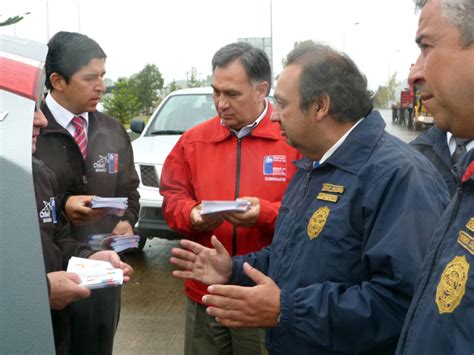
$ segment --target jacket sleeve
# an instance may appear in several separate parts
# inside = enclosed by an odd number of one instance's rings
[[[281,201],[273,202],[267,201],[269,200],[260,199],[260,213],[256,223],[254,227],[266,229],[273,232],[276,220],[281,203]]]
[[[374,177],[369,189],[365,194],[361,206],[362,220],[362,243],[361,260],[365,274],[364,280],[358,284],[349,284],[332,280],[327,282],[311,284],[290,291],[282,287],[280,325],[282,334],[289,332],[315,345],[341,352],[361,352],[369,349],[375,344],[385,344],[397,341],[415,287],[421,264],[433,230],[448,201],[448,194],[444,184],[439,176],[421,176],[418,169],[396,169]]]
[[[138,175],[135,169],[133,152],[129,137],[124,128],[120,124],[121,138],[123,142],[123,147],[120,153],[119,173],[115,196],[124,197],[128,197],[128,207],[121,219],[127,221],[131,224],[132,228],[138,220],[139,210],[140,206],[139,203],[140,196],[138,191],[139,181]]]
[[[164,196],[163,207],[163,211],[165,220],[172,229],[190,237],[198,232],[192,226],[190,218],[190,211],[201,201],[197,201],[191,181],[191,176],[184,156],[182,143],[184,138],[182,136],[166,159],[163,167],[160,184],[160,193]]]
[[[267,274],[270,261],[271,249],[271,244],[264,248],[263,248],[257,252],[247,254],[243,256],[234,256],[232,259],[232,272],[230,280],[227,282],[230,284],[245,286],[253,286],[255,285],[254,281],[247,276],[243,270],[243,266],[244,262],[248,263],[253,267],[265,274]]]
[[[61,252],[66,267],[68,260],[73,256],[87,258],[91,255],[95,253],[88,245],[79,241],[72,237],[67,219],[65,215],[60,211],[58,221],[55,228],[54,237],[55,244],[58,246]]]

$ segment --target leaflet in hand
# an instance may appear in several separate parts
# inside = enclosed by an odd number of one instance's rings
[[[121,217],[123,215],[128,206],[128,198],[124,197],[119,197],[115,198],[109,197],[104,197],[94,196],[91,202],[91,208],[107,208],[109,213]]]
[[[107,233],[101,234],[96,234],[88,236],[87,241],[88,245],[94,250],[113,250],[118,253],[128,249],[138,248],[138,244],[140,239],[140,235],[120,236],[114,235]]]
[[[218,213],[235,212],[245,212],[249,210],[251,205],[250,201],[244,200],[232,200],[228,201],[202,201],[202,206],[201,215],[206,215]]]
[[[70,272],[78,274],[82,281],[80,285],[91,289],[102,288],[121,285],[123,282],[123,270],[119,268],[114,268],[110,262],[75,257],[71,257],[68,263],[67,272]]]

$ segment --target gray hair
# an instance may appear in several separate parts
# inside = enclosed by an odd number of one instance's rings
[[[272,83],[271,66],[268,57],[264,51],[244,42],[235,42],[227,45],[219,49],[214,55],[212,59],[212,70],[214,74],[216,67],[225,67],[236,60],[239,60],[244,67],[251,84],[256,84],[262,82],[268,82],[269,86],[269,91]]]
[[[440,0],[442,8],[443,15],[449,23],[458,28],[461,36],[462,45],[466,47],[474,43],[474,2],[471,0]],[[419,9],[423,8],[429,0],[415,0],[416,7]]]
[[[300,107],[303,112],[307,111],[311,105],[315,104],[323,97],[327,95],[330,99],[329,113],[337,120],[341,122],[348,122],[355,121],[365,116],[372,111],[372,92],[367,89],[367,80],[354,63],[346,54],[337,52],[329,46],[317,44],[312,41],[307,41],[294,48],[287,56],[286,65],[297,64],[302,65],[299,87],[301,99]]]

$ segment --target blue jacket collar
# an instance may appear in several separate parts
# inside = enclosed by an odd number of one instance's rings
[[[364,163],[368,160],[372,152],[384,133],[385,127],[385,123],[382,117],[378,111],[372,111],[349,135],[343,143],[328,159],[322,166],[330,164],[354,174],[356,174]],[[295,162],[297,167],[309,170],[313,169],[312,162],[305,158]]]

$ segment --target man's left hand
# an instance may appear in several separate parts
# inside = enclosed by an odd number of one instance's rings
[[[256,223],[260,214],[260,202],[259,198],[253,197],[243,197],[236,200],[245,200],[249,201],[251,205],[249,210],[245,212],[236,212],[228,213],[224,215],[224,219],[230,223],[236,226],[245,227],[253,227]]]
[[[91,255],[88,259],[107,261],[111,263],[113,267],[122,269],[124,274],[124,279],[123,277],[124,282],[128,282],[131,278],[134,272],[132,267],[126,263],[122,262],[119,256],[116,252],[109,250],[102,250],[104,251],[99,251]]]
[[[202,300],[207,305],[213,305],[207,308],[207,313],[212,316],[220,323],[228,327],[273,327],[278,324],[277,320],[280,313],[280,290],[273,280],[248,264],[244,262],[244,271],[256,284],[256,286],[248,287],[229,285],[213,285],[208,287],[209,294],[204,296]]]

